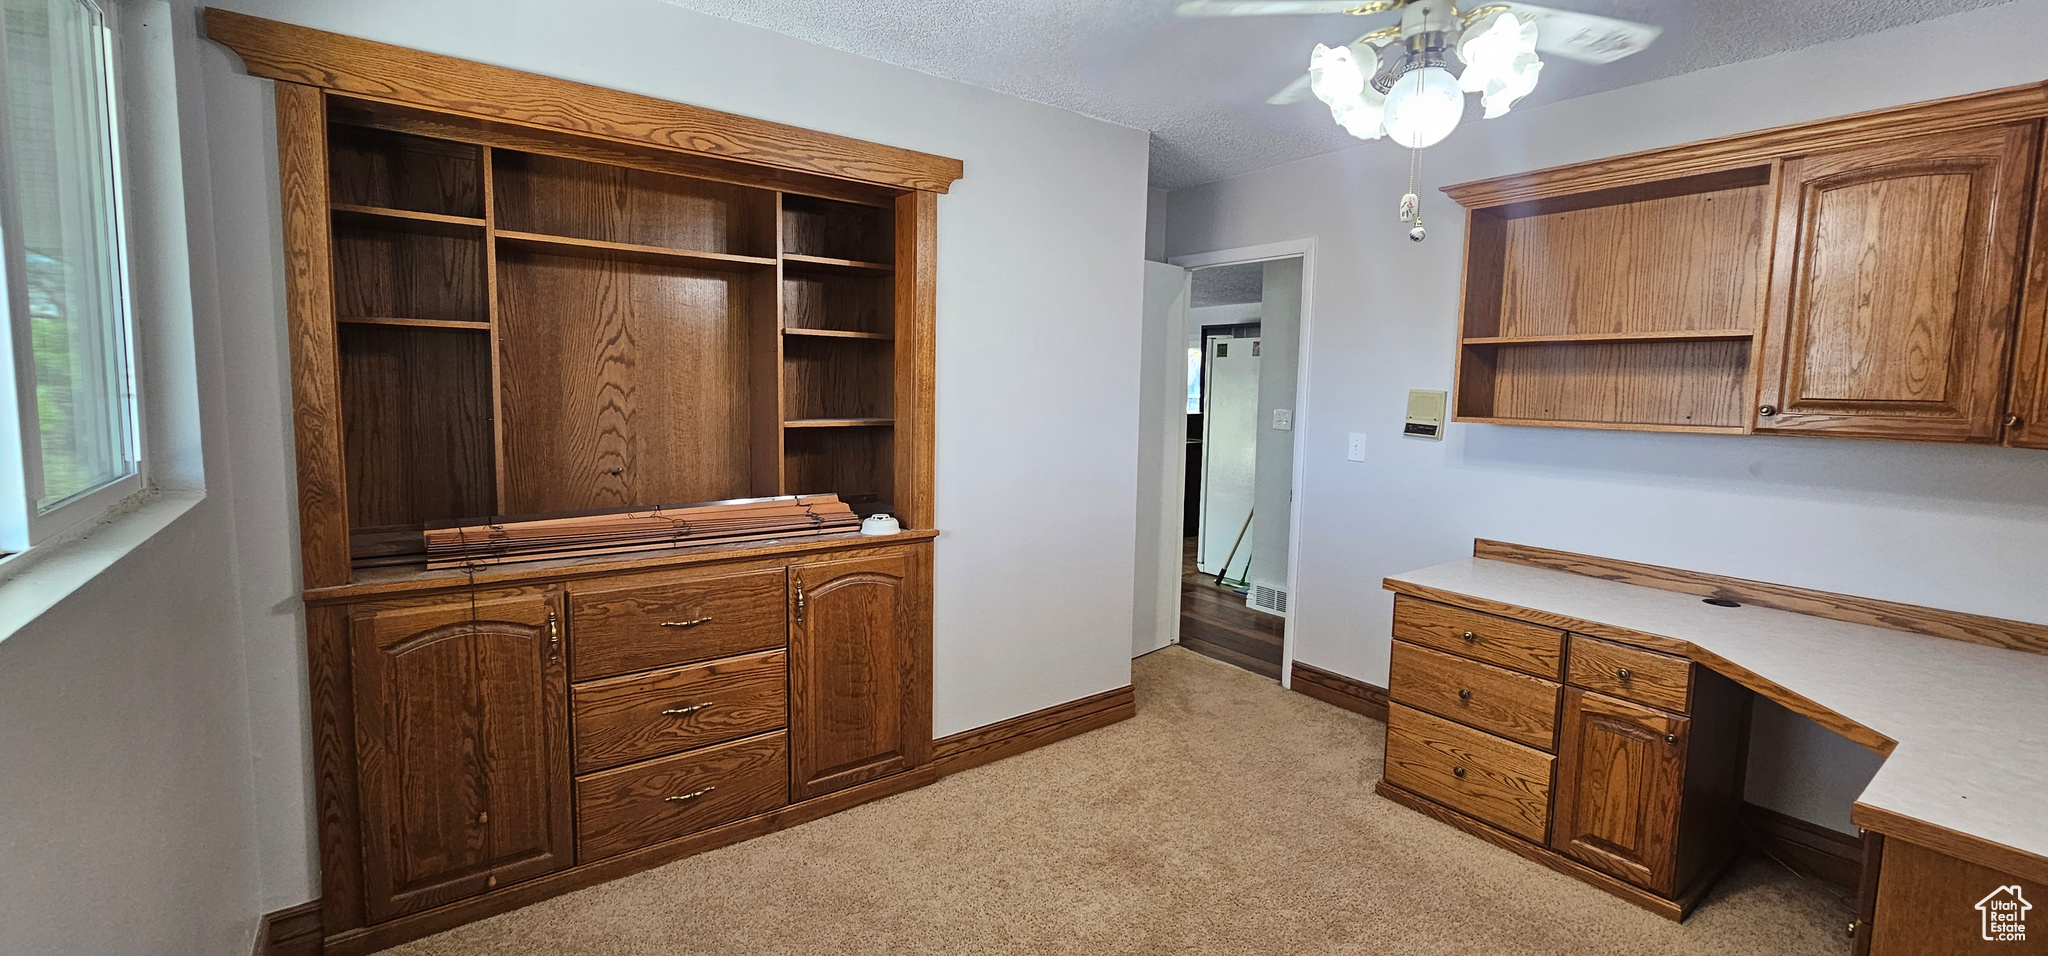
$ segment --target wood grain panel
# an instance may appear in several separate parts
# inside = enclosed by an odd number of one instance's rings
[[[1756,131],[1445,187],[1443,191],[1462,206],[1478,209],[1608,189],[1639,187],[1682,177],[1726,172],[1770,163],[1784,156],[1856,147],[1896,139],[1926,130],[1960,131],[2048,115],[2048,84],[2030,83],[2019,86]]]
[[[1687,659],[1574,634],[1571,638],[1566,679],[1572,684],[1608,695],[1682,714],[1689,712],[1692,665]]]
[[[686,503],[746,496],[752,489],[748,395],[749,285],[727,274],[597,259],[518,252],[499,257],[500,341],[505,414],[506,496],[500,507],[509,514]]]
[[[786,195],[781,208],[783,235],[782,251],[801,255],[879,263],[891,263],[896,248],[892,234],[893,218],[888,209],[799,195]]]
[[[2034,653],[2048,653],[2048,625],[2004,619],[1726,576],[1484,539],[1474,539],[1474,556],[1709,598],[1719,598],[1836,620]]]
[[[893,414],[894,383],[892,350],[887,343],[864,340],[792,337],[784,342],[783,413],[785,420],[853,418],[890,418]]]
[[[429,222],[369,221],[361,217],[336,213],[334,238],[335,310],[339,317],[389,317],[482,323],[486,322],[483,230],[471,227]]]
[[[961,162],[953,160],[593,86],[452,58],[210,8],[205,11],[205,35],[235,50],[251,74],[427,108],[471,114],[513,124],[571,133],[900,188],[945,192],[962,174]]]
[[[864,514],[883,512],[896,513],[891,501],[894,429],[886,425],[867,427],[793,429],[785,432],[784,490],[790,494],[835,493],[857,512]]]
[[[1466,404],[1459,407],[1475,413],[1466,417],[1527,422],[1585,422],[1626,425],[1738,428],[1749,418],[1744,390],[1750,363],[1750,343],[1737,340],[1556,343],[1493,347],[1492,405],[1481,414]]]
[[[787,724],[786,652],[777,650],[707,663],[580,684],[570,688],[575,735],[575,767],[579,774],[781,728]]]
[[[1386,689],[1295,661],[1291,664],[1289,689],[1382,722],[1387,721],[1390,696]]]
[[[570,865],[566,675],[558,649],[559,595],[535,594],[387,609],[358,609],[349,620],[361,799],[366,916],[372,922],[428,908]]]
[[[1518,336],[1755,328],[1761,299],[1759,260],[1767,189],[1761,185],[1506,219],[1502,314],[1494,336]]]
[[[1870,948],[1870,956],[1987,956],[2041,952],[2042,898],[2048,894],[2048,885],[1944,855],[1938,851],[1902,840],[1886,840],[1878,882]],[[1985,921],[1975,906],[2001,887],[2016,886],[2035,911],[2024,919],[2027,931],[2023,940],[1985,940]]]
[[[859,332],[887,335],[893,332],[892,309],[893,286],[887,276],[849,275],[800,270],[785,263],[783,283],[783,327]]]
[[[1395,599],[1392,634],[1396,639],[1554,680],[1561,680],[1565,634],[1558,629],[1531,625],[1510,619],[1398,595]]]
[[[732,573],[684,572],[599,580],[572,585],[569,602],[573,678],[582,681],[781,647],[785,643],[785,570],[777,567]]]
[[[895,552],[859,559],[801,563],[790,566],[790,777],[792,798],[805,799],[911,767],[912,738],[930,739],[929,723],[920,726],[914,687],[919,662],[914,644],[924,632],[920,622],[921,597],[909,553]]]
[[[1546,751],[1555,751],[1560,684],[1396,640],[1391,654],[1390,700]]]
[[[1688,720],[1572,687],[1566,689],[1551,847],[1589,865],[1668,897],[1681,889],[1675,885],[1679,823],[1690,724]]]
[[[896,340],[896,428],[893,438],[893,510],[905,528],[927,528],[935,525],[935,487],[936,351],[937,197],[927,191],[903,194],[896,201],[894,317]]]
[[[1543,842],[1549,830],[1552,771],[1555,757],[1396,703],[1389,708],[1384,777],[1389,782],[1533,841]]]
[[[428,521],[493,515],[495,508],[491,373],[488,337],[480,332],[345,326],[340,333],[341,406],[351,527],[416,526]]]
[[[2048,182],[2048,150],[2044,150],[2038,158],[2022,297],[2018,315],[2010,391],[2002,423],[2005,444],[2016,447],[2048,449],[2048,191],[2040,187]]]
[[[2030,122],[1925,136],[1797,158],[1785,162],[1756,427],[1776,431],[1952,441],[1996,441],[2002,434],[2009,356],[2018,302],[2017,280],[2039,125]]]
[[[348,509],[336,352],[336,337],[325,104],[319,91],[306,87],[284,84],[275,89],[287,315],[292,363],[293,437],[296,455],[303,588],[343,585],[350,580]]]
[[[787,734],[779,731],[577,777],[577,857],[580,862],[593,861],[776,809],[789,802]]]
[[[643,170],[500,149],[494,151],[494,201],[500,229],[704,252],[766,257],[776,256],[773,192]]]
[[[334,202],[463,217],[483,216],[480,146],[337,123],[330,127],[329,148],[331,194]]]

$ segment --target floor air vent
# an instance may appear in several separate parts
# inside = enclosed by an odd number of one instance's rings
[[[1254,583],[1247,594],[1247,605],[1257,610],[1284,617],[1288,611],[1288,594],[1284,587],[1276,587],[1268,584]]]

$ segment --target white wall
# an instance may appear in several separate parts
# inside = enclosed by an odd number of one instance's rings
[[[0,640],[0,950],[10,954],[231,954],[248,952],[259,896],[244,645],[236,617],[237,556],[227,433],[234,417],[225,383],[221,324],[214,306],[202,96],[190,23],[160,4],[121,3],[127,67],[171,69],[172,54],[153,45],[176,43],[177,83],[156,74],[121,89],[131,107],[130,146],[163,146],[129,156],[138,198],[134,220],[137,331],[144,409],[159,484],[174,497],[207,497],[31,623]],[[174,93],[177,115],[155,125],[141,105]],[[97,549],[119,533],[103,531],[83,546]],[[180,184],[193,215],[188,221],[174,198]]]
[[[1777,125],[2039,80],[2048,75],[2048,4],[2025,0],[1906,28],[1545,106],[1468,124],[1422,156],[1428,242],[1412,244],[1392,215],[1406,175],[1406,153],[1380,142],[1170,194],[1167,251],[1175,256],[1314,236],[1329,267],[1317,271],[1312,353],[1321,371],[1297,423],[1308,430],[1301,562],[1294,608],[1298,659],[1376,684],[1386,682],[1391,600],[1376,584],[1385,575],[1466,556],[1478,536],[2015,618],[2048,622],[2048,594],[2038,583],[2048,559],[2048,454],[2017,450],[1800,438],[1703,436],[1454,425],[1442,443],[1400,436],[1406,390],[1451,388],[1463,219],[1436,186]],[[1750,800],[1844,829],[1848,805],[1869,772],[1868,758],[1802,720],[1761,721],[1757,757],[1771,769],[1751,784]],[[1369,434],[1367,463],[1344,461],[1347,432]],[[1794,751],[1819,771],[1801,775]]]
[[[935,732],[951,733],[1128,684],[1135,529],[1139,323],[1145,231],[1147,134],[826,49],[649,0],[362,0],[345,4],[304,0],[225,0],[237,11],[963,159],[966,175],[939,203],[937,497]],[[318,894],[297,565],[271,83],[246,77],[231,52],[209,44],[202,55],[209,111],[227,360],[235,402],[232,428],[245,582],[240,610],[247,628],[266,909],[297,903]]]

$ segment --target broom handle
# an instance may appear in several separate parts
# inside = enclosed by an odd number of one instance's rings
[[[1249,511],[1231,550],[1220,568],[1215,581],[1217,586],[1222,586],[1227,578],[1228,569],[1247,531],[1255,513],[1255,508]]]

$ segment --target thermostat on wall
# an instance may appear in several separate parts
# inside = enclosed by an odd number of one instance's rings
[[[1409,393],[1404,435],[1441,440],[1446,406],[1447,393],[1439,390],[1411,390]]]

